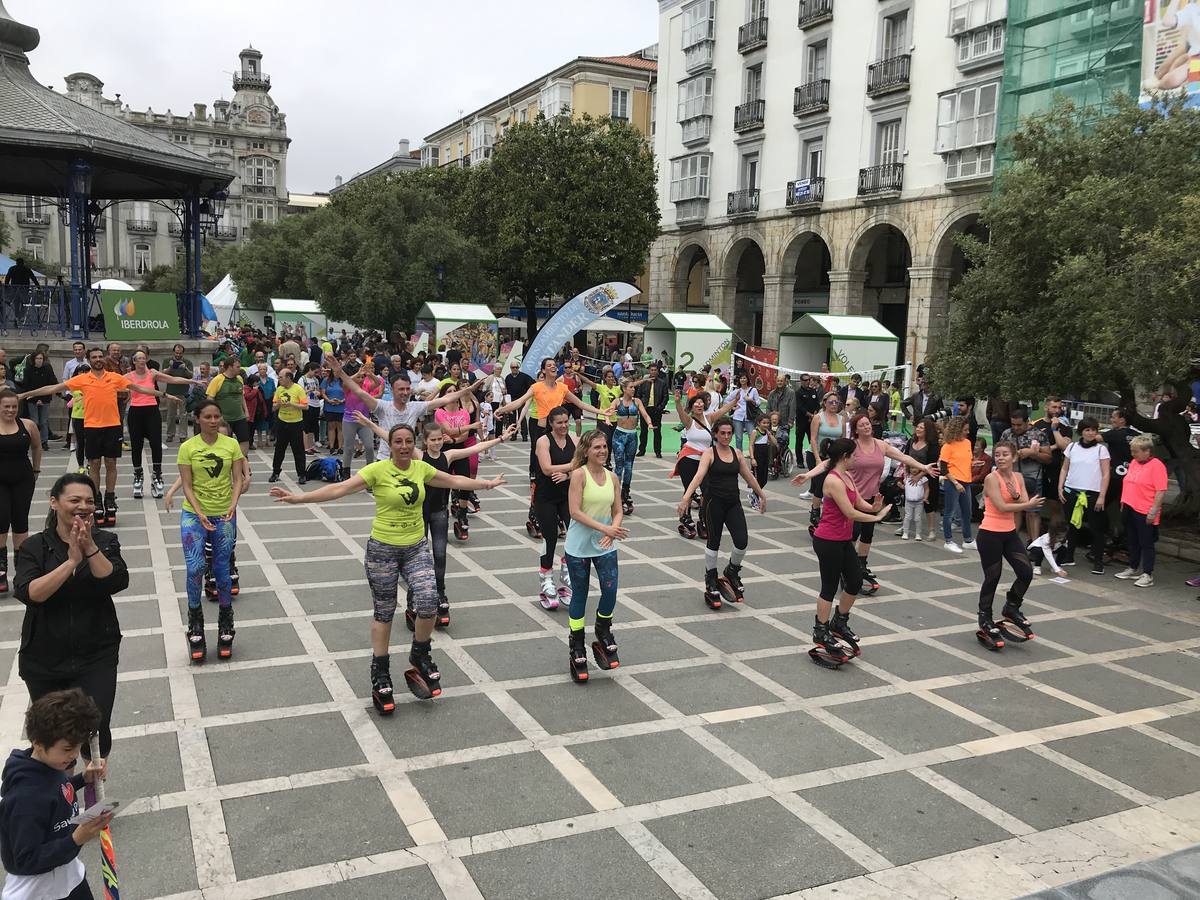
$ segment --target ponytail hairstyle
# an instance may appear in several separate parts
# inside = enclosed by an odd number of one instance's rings
[[[58,499],[68,486],[76,484],[85,485],[96,495],[96,487],[90,475],[84,473],[70,472],[60,476],[52,485],[49,493],[51,498]],[[51,508],[48,512],[45,524],[45,529],[55,529],[57,525],[57,512]]]
[[[854,441],[848,438],[839,438],[828,441],[825,451],[831,468],[844,458],[852,456],[855,449],[855,445]]]
[[[596,428],[583,433],[577,441],[574,455],[572,461],[572,469],[578,469],[586,465],[587,455],[598,440],[607,441],[607,436]]]

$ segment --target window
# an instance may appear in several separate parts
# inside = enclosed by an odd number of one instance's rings
[[[651,90],[649,94],[650,126],[650,133],[652,137],[656,134],[657,118],[657,111],[656,107],[657,101],[657,96],[656,91]]]
[[[804,141],[800,168],[802,177],[806,179],[813,179],[823,176],[824,146],[824,137],[816,137]]]
[[[907,53],[909,44],[908,39],[908,11],[904,10],[885,17],[882,21],[882,28],[880,54],[880,59],[888,59]]]
[[[745,71],[744,92],[743,101],[747,103],[762,99],[763,68],[761,63],[756,65],[748,67]]]
[[[213,139],[213,146],[218,147],[230,147],[231,143],[229,138],[218,137]]]
[[[145,201],[133,202],[133,219],[144,222],[151,220],[150,203]]]
[[[152,256],[151,245],[147,243],[135,243],[133,246],[133,261],[135,274],[140,276],[146,274],[152,267]]]
[[[899,118],[876,122],[874,165],[887,165],[901,162],[901,121]]]
[[[437,167],[440,163],[440,146],[427,144],[421,147],[421,163],[422,167]]]
[[[613,88],[611,92],[611,118],[621,120],[629,120],[629,90]]]
[[[952,0],[950,15],[950,34],[954,35],[973,30],[992,23],[1005,19],[1007,15],[1007,0]]]
[[[715,0],[695,0],[697,1],[685,7],[683,11],[683,26],[682,33],[683,49],[685,50],[705,40],[713,40],[714,32]]]
[[[955,151],[945,155],[946,169],[946,180],[973,178],[987,176],[992,173],[995,148],[991,145],[971,148],[960,151]]]
[[[243,161],[243,185],[274,187],[276,164],[274,160],[266,157],[249,157]]]
[[[245,217],[247,225],[260,221],[265,222],[274,222],[276,217],[276,206],[274,202],[264,200],[252,199],[244,202]]]
[[[519,120],[522,123],[527,123],[528,119],[528,109],[520,109]]]
[[[711,115],[712,111],[713,76],[709,74],[690,79],[681,83],[679,89],[678,121],[682,122],[705,115]]]
[[[997,96],[1000,84],[993,82],[944,94],[939,97],[937,135],[935,153],[945,153],[966,148],[993,144],[995,140]]]
[[[747,18],[747,22],[767,17],[767,0],[748,0]]]
[[[190,142],[190,137],[186,134],[173,133],[171,137],[174,143],[185,144]]]
[[[687,156],[672,161],[671,201],[676,202],[709,197],[709,178],[711,155],[706,153]]]
[[[570,111],[572,104],[572,85],[567,82],[556,81],[548,84],[541,91],[539,97],[539,109],[546,118],[552,118],[564,112]]]
[[[457,145],[457,158],[460,159],[464,158],[465,144],[463,141],[459,141]]]
[[[759,187],[759,175],[760,155],[758,150],[743,154],[740,167],[739,180],[741,190],[753,190]]]
[[[25,239],[24,244],[25,253],[30,259],[37,260],[42,260],[45,258],[44,253],[44,242],[42,238],[37,236],[30,236]]]
[[[806,73],[805,84],[825,79],[828,72],[828,41],[823,40],[809,45],[806,56]]]
[[[36,219],[41,217],[44,213],[43,200],[39,197],[27,196],[25,199],[25,215],[31,219]]]
[[[263,141],[252,141],[250,144],[251,149],[264,150],[266,149],[266,143]]]
[[[971,63],[976,61],[999,56],[1003,52],[1004,46],[1005,26],[1001,23],[961,35],[957,39],[957,60],[960,65]]]

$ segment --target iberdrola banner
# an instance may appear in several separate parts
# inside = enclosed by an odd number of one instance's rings
[[[541,328],[524,356],[521,371],[536,379],[542,358],[555,356],[562,347],[589,324],[640,292],[635,286],[625,283],[605,283],[589,289],[562,305]]]

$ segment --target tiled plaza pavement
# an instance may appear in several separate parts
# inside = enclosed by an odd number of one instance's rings
[[[577,687],[565,675],[565,610],[547,614],[534,602],[536,546],[525,534],[524,444],[482,470],[509,474],[512,488],[485,494],[467,545],[452,544],[449,585],[453,624],[434,638],[446,688],[442,699],[422,706],[404,693],[392,718],[378,718],[367,699],[369,600],[360,563],[373,509],[365,494],[327,506],[281,507],[266,497],[267,459],[256,453],[254,488],[241,504],[239,558],[242,580],[235,661],[192,668],[185,660],[182,620],[185,601],[176,517],[129,499],[128,461],[123,461],[120,535],[133,575],[118,605],[124,631],[110,793],[134,801],[113,827],[125,898],[550,898],[1005,897],[1045,890],[1200,842],[1200,622],[1200,610],[1179,563],[1162,562],[1156,589],[1143,590],[1075,568],[1070,585],[1035,582],[1027,607],[1040,639],[995,656],[972,636],[979,567],[973,554],[951,557],[937,544],[900,543],[885,526],[871,560],[885,588],[855,608],[865,655],[839,672],[818,669],[806,656],[817,572],[794,489],[772,484],[770,514],[752,517],[745,608],[711,612],[701,603],[702,548],[674,531],[678,481],[666,481],[668,461],[638,460],[631,540],[621,546],[621,589],[615,629],[624,665]],[[14,664],[21,610],[9,599],[0,604],[0,661],[10,673],[0,701],[0,726],[7,746],[17,746],[26,696]],[[409,634],[399,623],[393,653],[406,652]]]

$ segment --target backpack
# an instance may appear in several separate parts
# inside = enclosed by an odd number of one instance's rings
[[[324,457],[311,461],[306,470],[306,477],[312,480],[318,479],[327,482],[339,482],[349,478],[349,473],[339,458],[331,457]]]

